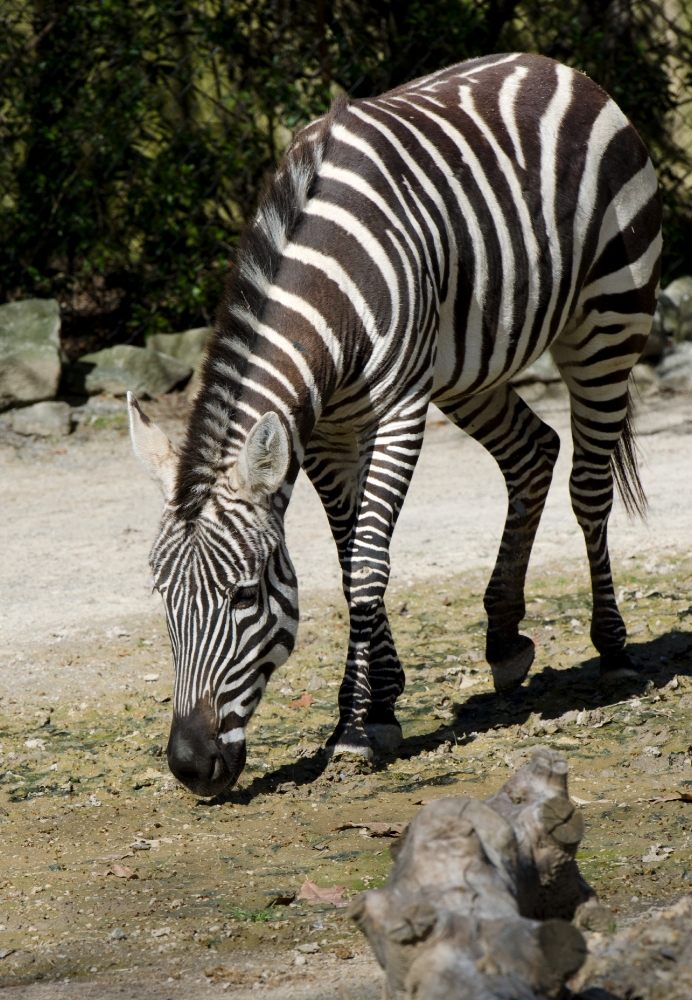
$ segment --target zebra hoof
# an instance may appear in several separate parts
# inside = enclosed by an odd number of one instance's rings
[[[328,757],[333,757],[345,754],[352,754],[363,758],[369,761],[373,759],[374,753],[371,746],[366,747],[361,745],[355,745],[345,742],[340,742],[331,746],[327,745],[325,749]]]
[[[533,641],[527,636],[519,635],[516,644],[517,651],[511,657],[495,662],[490,663],[495,689],[498,694],[503,696],[510,694],[520,686],[528,674],[535,656],[535,647]]]
[[[623,650],[615,653],[601,655],[600,662],[598,684],[604,687],[614,687],[623,682],[639,678],[639,673],[627,652]]]
[[[371,761],[374,755],[372,746],[365,732],[358,727],[339,727],[326,743],[326,753],[331,757],[340,754],[354,754]]]
[[[400,745],[403,738],[403,734],[401,728],[398,724],[374,723],[366,723],[364,727],[366,734],[373,744],[379,749],[388,752],[394,752]]]

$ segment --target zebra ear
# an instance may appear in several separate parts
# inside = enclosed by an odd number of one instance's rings
[[[239,490],[253,501],[258,501],[276,492],[281,485],[287,473],[290,459],[290,450],[287,434],[279,417],[275,412],[271,411],[262,416],[251,430],[238,456],[235,468],[235,477]]]
[[[167,502],[174,496],[177,465],[177,457],[169,440],[162,430],[147,417],[140,407],[134,395],[128,391],[127,397],[131,438],[134,452],[144,468],[159,486]]]

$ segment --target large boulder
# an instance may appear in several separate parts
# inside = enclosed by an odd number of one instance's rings
[[[208,343],[213,331],[213,327],[201,327],[178,333],[166,334],[161,333],[153,334],[147,341],[147,348],[175,358],[190,366],[194,373],[198,372],[204,359]]]
[[[675,280],[660,293],[659,308],[662,314],[663,327],[676,343],[692,339],[692,276],[684,276]]]
[[[71,430],[71,408],[67,403],[56,401],[43,401],[30,406],[14,410],[11,425],[13,431],[18,434],[48,437],[64,436],[69,434]]]
[[[660,378],[659,387],[662,392],[666,392],[686,394],[692,393],[692,342],[686,341],[677,344],[671,352],[667,354],[657,367],[656,372]]]
[[[652,330],[642,353],[642,359],[656,360],[662,357],[669,345],[692,340],[692,276],[682,276],[660,291],[656,312],[653,321]]]
[[[155,398],[169,392],[192,375],[192,367],[174,357],[152,350],[126,345],[117,345],[84,356],[66,372],[66,384],[69,391],[89,395],[104,393],[119,396],[130,391],[141,397]]]
[[[28,299],[0,306],[0,409],[5,409],[14,405],[50,399],[56,395],[61,375],[60,344],[60,312],[58,302],[52,299]]]

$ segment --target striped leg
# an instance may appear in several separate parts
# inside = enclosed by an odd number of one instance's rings
[[[346,751],[372,755],[371,744],[365,729],[366,723],[373,735],[382,736],[390,748],[399,736],[400,729],[391,706],[373,706],[373,693],[384,694],[389,699],[395,698],[403,688],[402,671],[396,654],[385,658],[378,656],[376,671],[370,667],[371,648],[381,649],[391,644],[388,622],[385,628],[384,595],[389,577],[389,546],[393,530],[407,492],[422,445],[429,396],[427,392],[415,399],[409,399],[388,415],[388,419],[359,441],[360,464],[357,512],[354,526],[343,560],[344,592],[349,606],[351,630],[346,670],[339,694],[340,721],[326,745],[336,753]]]
[[[451,420],[486,447],[496,460],[504,476],[508,493],[508,513],[495,567],[484,597],[484,603],[488,616],[486,657],[491,667],[496,690],[501,694],[508,693],[518,687],[527,675],[534,658],[534,642],[519,633],[519,624],[525,615],[524,584],[531,550],[559,451],[559,435],[537,417],[511,386],[505,384],[489,393],[471,398],[456,408],[438,404]]]
[[[364,723],[365,733],[373,743],[382,749],[392,751],[398,747],[402,738],[401,726],[395,715],[395,703],[405,686],[405,674],[398,657],[394,643],[384,601],[381,601],[376,612],[370,643],[369,673],[371,689],[371,705]]]
[[[571,396],[571,423],[574,451],[570,488],[573,510],[584,533],[591,577],[593,601],[591,640],[601,656],[600,673],[608,679],[631,675],[633,664],[625,651],[626,629],[616,603],[607,542],[607,525],[613,501],[613,462],[622,438],[625,442],[615,463],[624,469],[624,498],[634,509],[644,504],[644,499],[634,463],[629,422],[630,399],[628,389],[629,374],[643,347],[652,319],[646,313],[620,317],[621,323],[598,324],[598,314],[593,314],[562,336],[552,351]]]
[[[395,749],[403,737],[394,710],[395,703],[405,684],[405,676],[395,649],[383,599],[377,603],[371,625],[366,621],[366,631],[361,634],[361,616],[352,617],[348,659],[346,675],[358,678],[354,688],[340,694],[340,715],[344,716],[343,701],[347,700],[347,708],[354,699],[371,705],[362,724],[368,738],[383,749]],[[358,485],[361,466],[361,458],[355,434],[351,429],[335,425],[318,424],[308,447],[303,466],[318,492],[323,503],[337,547],[341,566],[345,570],[357,520]]]

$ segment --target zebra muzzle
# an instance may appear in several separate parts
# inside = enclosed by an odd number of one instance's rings
[[[245,740],[224,744],[217,739],[217,724],[216,719],[208,704],[198,704],[187,716],[174,715],[167,750],[169,768],[176,778],[192,792],[205,797],[214,796],[229,789],[237,780],[244,767],[246,759]]]

